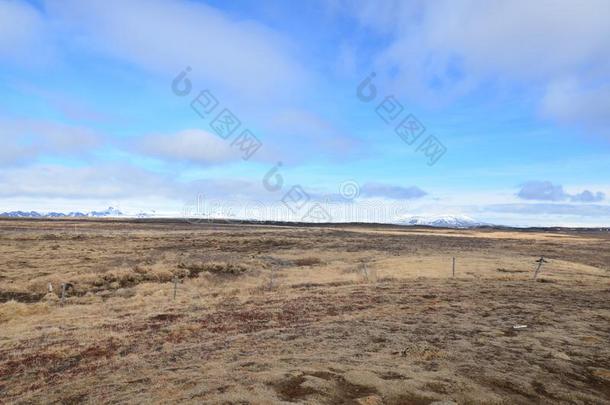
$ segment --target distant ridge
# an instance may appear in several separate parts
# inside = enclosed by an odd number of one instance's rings
[[[376,224],[365,222],[351,222],[347,223],[339,222],[318,223],[314,222],[263,220],[231,218],[194,218],[190,220],[184,217],[164,214],[160,214],[154,211],[127,214],[114,207],[108,207],[107,209],[99,211],[60,213],[62,212],[50,212],[26,211],[19,210],[0,213],[0,218],[22,218],[26,219],[63,218],[113,218],[127,220],[175,221],[184,221],[196,223],[223,224],[229,223],[238,224],[248,224],[294,226],[318,226],[351,225],[368,226]],[[434,216],[410,216],[401,218],[389,223],[376,223],[380,225],[406,227],[426,227],[456,229],[501,229],[506,230],[513,229],[523,231],[593,231],[610,232],[610,228],[606,226],[577,227],[569,226],[511,226],[485,223],[464,215],[438,215]]]
[[[330,227],[343,226],[372,227],[376,226],[397,227],[422,227],[456,229],[480,229],[503,230],[515,230],[523,232],[562,232],[566,231],[587,232],[610,232],[610,227],[606,226],[532,226],[518,226],[502,225],[480,222],[468,217],[463,216],[407,217],[391,223],[349,222],[329,222],[323,223],[248,219],[226,218],[210,218],[203,220],[199,218],[187,218],[183,216],[163,215],[152,211],[151,213],[125,214],[111,207],[104,211],[94,211],[87,213],[76,212],[64,213],[51,212],[47,213],[41,213],[34,211],[15,211],[0,213],[0,218],[24,218],[29,219],[60,218],[114,218],[126,221],[139,220],[158,223],[177,223],[184,222],[195,224],[224,225],[228,224],[312,227],[326,226]]]
[[[99,211],[62,213],[58,212],[51,212],[43,213],[35,211],[13,211],[0,213],[0,217],[19,218],[126,218],[155,218],[157,215],[142,212],[134,215],[125,214],[118,209],[109,206],[106,210]],[[443,215],[441,216],[417,216],[407,217],[394,222],[391,224],[403,226],[426,226],[444,228],[452,228],[463,229],[487,226],[492,226],[489,224],[483,223],[466,216]],[[217,220],[223,221],[222,217]],[[241,220],[247,223],[248,220]],[[256,223],[262,221],[252,221]],[[236,219],[230,219],[232,222]]]
[[[75,218],[92,217],[121,217],[125,215],[119,210],[109,206],[106,210],[100,211],[91,211],[86,213],[78,212],[62,213],[56,212],[40,213],[36,211],[13,211],[0,213],[0,217],[23,218],[62,218],[71,217]]]
[[[460,229],[473,228],[487,226],[492,226],[489,224],[477,221],[469,217],[461,215],[457,216],[449,215],[443,215],[441,216],[415,216],[404,218],[396,222],[397,225],[410,226],[426,226],[448,228],[456,228]]]

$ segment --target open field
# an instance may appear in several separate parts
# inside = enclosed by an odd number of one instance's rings
[[[485,230],[442,230],[373,226],[298,227],[249,225],[194,225],[178,221],[0,220],[0,403],[171,403],[300,403],[427,404],[442,400],[460,403],[610,403],[610,234],[592,231],[540,232]],[[536,281],[531,280],[536,261],[542,254],[548,260]],[[72,283],[63,306],[60,302],[61,283]],[[456,257],[456,276],[452,278],[452,257]],[[516,331],[514,325],[528,325]]]

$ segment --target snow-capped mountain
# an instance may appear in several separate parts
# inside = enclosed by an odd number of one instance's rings
[[[100,211],[92,211],[85,215],[92,217],[118,217],[123,216],[123,213],[119,210],[112,207],[108,207],[106,210]]]
[[[0,213],[0,217],[27,218],[53,218],[72,217],[76,218],[81,217],[121,217],[125,215],[119,210],[109,206],[106,210],[100,211],[92,211],[87,213],[77,212],[64,213],[54,212],[41,213],[34,211],[13,211]]]
[[[43,216],[39,213],[34,211],[27,212],[23,211],[13,211],[9,212],[5,212],[0,214],[0,216],[7,217],[28,218],[39,218]],[[57,214],[55,213],[50,213],[53,214]]]
[[[27,218],[106,218],[148,218],[163,217],[163,215],[159,216],[154,210],[150,213],[140,212],[136,214],[126,214],[117,209],[109,206],[107,209],[100,211],[60,213],[56,212],[51,212],[43,213],[35,211],[15,211],[0,213],[0,217]],[[398,225],[409,226],[427,226],[449,228],[474,228],[482,226],[490,225],[462,215],[444,215],[440,216],[412,216],[399,219],[394,223]],[[222,220],[222,217],[217,218]]]
[[[479,222],[469,217],[461,215],[456,216],[450,215],[445,215],[441,216],[415,216],[403,218],[395,223],[399,225],[416,226],[426,226],[452,228],[473,228],[488,225],[490,224]]]

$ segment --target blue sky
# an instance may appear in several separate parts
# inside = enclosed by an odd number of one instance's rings
[[[128,213],[155,211],[158,215],[182,215],[204,198],[234,213],[248,203],[280,208],[280,219],[303,220],[318,202],[334,221],[361,219],[349,207],[383,211],[377,216],[386,222],[409,216],[466,215],[485,222],[514,225],[610,225],[610,24],[610,8],[605,1],[592,0],[582,4],[565,1],[435,1],[198,1],[192,0],[108,1],[28,1],[0,0],[0,175],[0,210],[85,211],[114,206]],[[209,124],[226,107],[242,124],[225,140]],[[426,129],[411,145],[396,134],[395,127],[411,113]],[[206,89],[219,103],[204,119],[191,108],[191,103]],[[238,144],[245,128],[262,144],[247,160]],[[172,81],[189,66],[190,92],[182,97],[173,93]],[[370,101],[359,99],[357,87],[373,72],[376,97]],[[385,100],[392,95],[397,118],[386,112],[387,124],[377,112],[391,109]],[[298,205],[290,193],[296,185],[305,197]],[[280,188],[263,180],[278,179],[283,180]],[[424,146],[438,141],[426,156]]]

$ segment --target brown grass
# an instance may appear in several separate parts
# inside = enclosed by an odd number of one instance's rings
[[[312,266],[321,264],[322,262],[319,258],[315,257],[304,257],[302,258],[298,258],[294,260],[294,265],[301,267],[306,266]]]
[[[0,402],[47,403],[164,402],[269,404],[283,401],[307,403],[426,404],[444,399],[462,403],[602,403],[610,401],[610,301],[610,236],[602,233],[563,233],[427,230],[375,227],[309,228],[215,225],[195,226],[185,223],[90,221],[5,221],[0,221]],[[536,260],[541,254],[549,259],[536,283],[531,280]],[[63,307],[59,300],[60,284],[73,283]],[[451,277],[451,257],[457,257],[456,278]],[[174,279],[180,280],[174,301]],[[516,324],[528,325],[525,330],[512,329]]]

